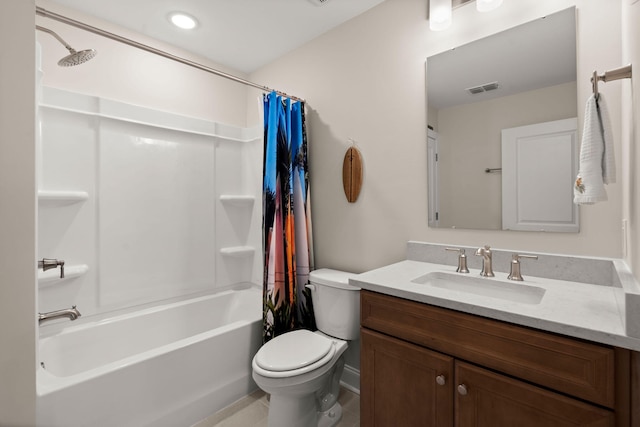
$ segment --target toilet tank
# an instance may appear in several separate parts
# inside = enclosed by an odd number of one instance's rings
[[[356,274],[330,269],[319,269],[311,272],[309,277],[315,318],[318,329],[327,335],[346,340],[354,340],[359,338],[360,314],[360,288],[349,285],[348,279]]]

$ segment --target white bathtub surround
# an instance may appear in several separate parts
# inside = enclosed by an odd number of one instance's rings
[[[38,192],[38,200],[39,204],[43,205],[50,204],[63,205],[77,203],[85,201],[88,199],[88,193],[83,191],[46,191],[42,190]]]
[[[76,275],[70,275],[67,280],[53,281],[44,274],[39,294],[39,312],[51,311],[75,304],[84,315],[80,322],[90,321],[91,316],[172,298],[222,290],[236,283],[261,283],[261,262],[254,253],[260,246],[260,204],[252,202],[260,193],[260,177],[251,170],[261,163],[262,127],[240,128],[85,95],[44,87],[40,114],[42,119],[42,167],[39,194],[39,257],[63,259],[66,266],[78,266]],[[243,257],[227,257],[227,253],[243,247]]]
[[[640,296],[640,287],[622,260],[573,257],[535,253],[539,260],[524,260],[522,267],[523,282],[517,282],[507,279],[510,257],[512,253],[532,253],[524,251],[497,250],[492,248],[495,278],[479,277],[480,257],[468,256],[470,274],[456,273],[457,260],[454,253],[445,251],[445,246],[418,242],[409,242],[407,260],[361,274],[350,279],[351,283],[364,289],[473,314],[574,337],[640,351],[640,330],[638,320]],[[476,278],[501,289],[513,287],[530,287],[534,293],[543,293],[538,302],[529,299],[519,302],[503,298],[427,285],[421,278],[430,273],[457,275],[452,277]],[[477,248],[465,247],[472,255]]]
[[[38,284],[42,287],[48,284],[54,285],[59,284],[60,280],[70,280],[75,278],[80,277],[88,273],[89,267],[85,264],[78,265],[64,265],[64,278],[60,279],[60,271],[57,269],[53,270],[49,270],[45,272],[39,271],[38,276]]]
[[[260,226],[261,204],[254,202],[260,193],[262,150],[262,127],[239,128],[94,97],[45,87],[40,110],[42,140],[38,222],[38,257],[65,260],[66,279],[58,279],[59,271],[40,272],[38,283],[38,311],[45,312],[76,306],[83,316],[76,321],[56,320],[40,327],[37,380],[37,414],[40,426],[188,426],[256,389],[251,376],[251,360],[261,342],[261,285],[262,280],[261,259],[254,252],[261,247]]]
[[[250,357],[259,349],[261,333],[261,290],[257,285],[152,308],[126,315],[66,328],[62,332],[40,340],[40,360],[44,365],[37,374],[39,396],[37,402],[39,424],[54,427],[97,426],[189,426],[248,394],[256,388],[251,378]]]

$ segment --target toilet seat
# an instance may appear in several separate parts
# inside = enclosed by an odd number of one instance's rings
[[[334,340],[307,330],[298,330],[283,334],[266,343],[256,354],[254,358],[254,370],[261,375],[274,378],[289,377],[309,372],[318,368],[329,362],[335,354],[336,348]]]

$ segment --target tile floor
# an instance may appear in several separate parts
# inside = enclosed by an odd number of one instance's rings
[[[262,390],[258,390],[202,421],[192,427],[267,427],[268,402],[266,394]],[[360,427],[360,395],[341,387],[339,399],[343,409],[343,417],[336,427]]]

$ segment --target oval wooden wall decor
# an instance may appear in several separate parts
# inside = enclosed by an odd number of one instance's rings
[[[351,203],[355,202],[359,195],[362,185],[363,177],[362,156],[360,152],[356,147],[352,146],[347,151],[345,154],[343,164],[343,184],[344,190],[347,200]]]

